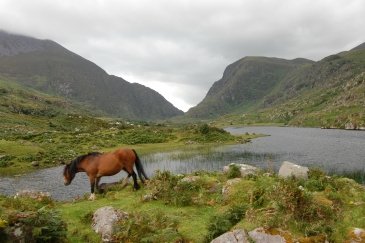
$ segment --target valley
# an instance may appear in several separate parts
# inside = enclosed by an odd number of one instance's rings
[[[300,58],[289,60],[281,58],[250,56],[241,58],[227,67],[221,79],[213,84],[205,97],[198,105],[183,113],[154,90],[109,74],[97,65],[51,40],[44,40],[0,31],[0,242],[10,242],[21,239],[29,239],[33,242],[100,242],[102,237],[91,228],[95,211],[106,206],[112,206],[129,216],[113,225],[118,230],[111,235],[114,241],[127,242],[208,242],[225,233],[234,230],[254,231],[262,226],[267,234],[284,237],[288,242],[342,242],[354,240],[358,231],[365,228],[364,214],[365,206],[363,152],[362,145],[365,126],[365,53],[364,44],[343,52],[326,57],[319,61]],[[125,174],[102,181],[115,184],[97,194],[95,201],[89,201],[89,183],[86,174],[79,175],[68,188],[63,185],[62,173],[64,165],[80,155],[94,151],[107,152],[120,147],[131,147],[138,152],[151,179],[136,192],[131,185],[123,187],[118,183]],[[284,160],[294,161],[303,166],[308,166],[305,178],[279,176],[278,171]],[[256,167],[254,173],[242,174],[237,162]],[[231,163],[237,163],[232,165],[223,173],[221,169]]]

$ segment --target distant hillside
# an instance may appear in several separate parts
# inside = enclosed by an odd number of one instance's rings
[[[23,84],[47,93],[58,95],[90,105],[110,115],[133,119],[150,120],[163,119],[182,114],[183,112],[177,109],[163,97],[155,91],[142,85],[128,82],[121,78],[115,76],[109,75],[102,69],[95,64],[73,53],[54,42],[49,40],[40,40],[28,37],[6,33],[0,31],[0,75],[17,81]]]
[[[250,109],[257,106],[263,98],[272,92],[278,84],[282,80],[291,72],[301,67],[312,63],[312,61],[304,59],[287,60],[278,58],[258,57],[246,57],[228,66],[224,72],[222,79],[214,83],[201,103],[187,112],[187,117],[200,118],[213,118],[223,114],[227,114],[237,109]]]
[[[329,56],[317,62],[300,59],[289,61],[280,59],[257,57],[244,58],[227,67],[222,79],[213,84],[207,95],[201,103],[187,112],[188,117],[203,119],[216,118],[220,124],[278,123],[303,126],[314,126],[344,128],[365,128],[365,43],[350,50]]]
[[[13,81],[0,76],[0,140],[3,139],[11,140],[15,139],[20,135],[25,136],[35,134],[40,134],[46,131],[56,132],[56,130],[66,131],[72,131],[77,126],[81,129],[94,125],[88,118],[92,114],[83,106],[79,105],[60,97],[51,96],[31,88],[25,87]],[[80,117],[71,127],[67,121],[73,116]],[[98,119],[91,118],[97,122]],[[94,126],[99,127],[100,123]],[[15,138],[11,134],[16,134]],[[3,152],[0,149],[0,154]]]

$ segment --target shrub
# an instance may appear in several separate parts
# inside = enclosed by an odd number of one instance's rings
[[[227,176],[229,179],[241,177],[241,174],[239,166],[238,166],[234,164],[233,164],[229,166],[229,170],[228,171]]]
[[[10,155],[0,155],[0,167],[7,167],[13,164],[12,160],[16,158],[15,157]]]
[[[225,212],[224,213],[213,216],[208,226],[208,234],[206,237],[205,241],[208,242],[220,235],[228,231],[243,218],[244,218],[248,206],[244,204],[242,205],[237,205],[232,207]]]
[[[208,124],[203,124],[199,126],[199,132],[202,134],[208,134],[210,130],[210,126],[209,128]]]
[[[183,242],[185,241],[181,234],[178,231],[178,221],[171,217],[159,211],[154,213],[134,213],[130,214],[127,220],[123,220],[118,223],[116,227],[117,232],[114,236],[114,241],[121,242]]]
[[[56,210],[52,209],[48,209],[47,207],[43,207],[35,212],[21,212],[17,211],[12,213],[8,216],[10,226],[15,225],[20,226],[24,234],[25,239],[29,242],[62,242],[66,239],[67,229],[66,224],[62,220],[59,214]],[[11,238],[11,232],[9,232],[10,236]]]
[[[1,205],[4,209],[2,217],[6,219],[8,227],[4,229],[6,239],[12,242],[13,232],[12,234],[13,226],[20,227],[27,242],[65,242],[67,231],[66,223],[61,218],[59,212],[52,208],[53,202],[49,197],[39,198],[32,198],[24,196],[13,198],[5,198]]]
[[[182,181],[180,176],[174,175],[168,171],[157,171],[155,176],[150,182],[149,187],[152,191],[153,195],[169,204],[180,206],[187,206],[195,204],[204,204],[212,193],[208,193],[208,190],[212,187],[211,182],[206,182],[201,178],[191,181]]]

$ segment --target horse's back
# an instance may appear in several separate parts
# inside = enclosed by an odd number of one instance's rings
[[[105,153],[101,156],[99,157],[98,166],[98,175],[100,176],[109,175],[113,175],[117,173],[123,169],[129,171],[133,169],[135,159],[135,155],[132,149],[121,148],[113,152]]]
[[[120,160],[126,162],[124,163],[130,162],[134,163],[136,156],[133,150],[128,148],[121,148],[117,150],[114,153]]]

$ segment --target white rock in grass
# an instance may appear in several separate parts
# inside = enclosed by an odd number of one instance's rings
[[[256,228],[248,233],[250,237],[254,242],[259,243],[286,243],[286,242],[285,238],[279,235],[273,235],[266,233],[264,229],[262,228]]]
[[[235,230],[231,232],[227,232],[224,234],[212,240],[211,243],[249,243],[249,241],[247,237],[247,233],[242,229],[238,229],[240,230]]]
[[[105,206],[107,207],[103,207],[96,210],[93,216],[92,224],[92,228],[93,228],[95,232],[101,234],[103,243],[104,242],[108,242],[112,240],[113,235],[115,232],[113,231],[114,227],[114,226],[119,220],[128,218],[128,213],[117,210],[110,206]]]
[[[288,161],[284,161],[281,166],[279,170],[279,177],[287,178],[288,177],[294,176],[296,178],[304,179],[308,179],[308,171],[309,171],[308,167],[301,166]]]

